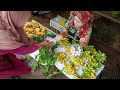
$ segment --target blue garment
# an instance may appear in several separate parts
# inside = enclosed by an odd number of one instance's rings
[[[36,15],[34,14],[39,15],[44,14],[49,12],[51,11],[33,11],[33,15]]]

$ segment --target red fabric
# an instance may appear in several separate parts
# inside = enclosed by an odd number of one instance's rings
[[[88,32],[91,26],[91,24],[93,21],[93,16],[92,12],[88,11],[71,11],[71,17],[72,19],[69,24],[71,26],[75,25],[74,24],[73,20],[75,16],[79,17],[80,21],[84,24],[82,25],[84,26],[80,27],[79,32],[79,37],[81,38],[85,38],[86,33]],[[86,24],[86,22],[87,22],[87,23]]]
[[[0,78],[2,79],[3,78],[7,78],[13,76],[17,76],[29,73],[31,70],[31,68],[26,65],[18,59],[17,59],[15,55],[13,54],[7,53],[9,54],[7,54],[0,56]]]
[[[22,45],[22,46],[16,49],[10,50],[0,50],[0,55],[5,55],[3,54],[11,53],[23,55],[29,54],[36,51],[37,49],[38,51],[38,46],[36,45],[29,45],[31,46]]]
[[[7,78],[13,76],[18,76],[29,73],[31,70],[31,68],[27,66],[24,62],[21,62],[21,60],[17,59],[15,54],[19,54],[24,55],[31,53],[37,50],[38,50],[38,46],[34,45],[30,46],[26,46],[24,45],[16,49],[12,50],[0,50],[0,78]]]

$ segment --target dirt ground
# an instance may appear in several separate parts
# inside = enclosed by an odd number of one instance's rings
[[[120,25],[112,22],[112,21],[109,20],[105,18],[101,17],[99,18],[94,20],[93,27],[93,32],[91,37],[90,44],[94,45],[95,47],[96,48],[104,52],[107,56],[107,61],[103,64],[105,64],[105,68],[104,69],[97,78],[98,79],[120,79],[120,58],[119,60],[120,52]],[[31,20],[33,19],[37,21],[48,28],[54,31],[55,31],[55,29],[51,27],[50,26],[50,20],[58,15],[60,15],[66,18],[69,16],[69,11],[53,11],[55,12],[51,12],[47,14],[36,16],[31,17],[30,21]],[[33,70],[31,73],[30,73],[26,75],[20,77],[23,79],[45,79],[44,75],[43,74],[44,71],[42,69],[38,69],[38,70],[34,72]],[[61,73],[62,74],[59,74],[51,78],[52,79],[68,79],[65,75]],[[35,63],[35,61],[34,60],[28,61],[26,59],[26,63],[33,65],[30,63]],[[54,69],[57,70],[57,68]]]

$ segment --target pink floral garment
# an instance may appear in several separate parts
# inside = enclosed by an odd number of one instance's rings
[[[92,29],[91,26],[92,23],[94,18],[93,19],[93,15],[92,12],[88,11],[71,11],[70,15],[71,21],[70,19],[69,25],[70,27],[75,26],[76,30],[79,31],[77,36],[79,36],[79,38],[85,38],[86,35],[90,36],[89,31],[93,32],[90,30]]]

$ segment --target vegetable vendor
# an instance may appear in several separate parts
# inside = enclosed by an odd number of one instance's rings
[[[67,30],[65,30],[61,33],[64,33],[64,36],[68,34],[67,33],[69,34],[69,32],[72,32],[74,37],[74,38],[79,39],[79,42],[82,47],[83,45],[83,47],[88,45],[90,38],[90,37],[92,30],[92,24],[94,19],[93,15],[91,11],[72,11],[71,10],[70,15],[65,25],[65,26]]]

